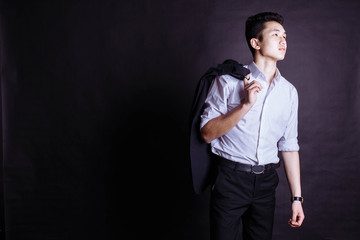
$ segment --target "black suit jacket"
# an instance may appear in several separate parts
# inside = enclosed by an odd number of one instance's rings
[[[244,77],[251,72],[241,64],[234,60],[228,59],[216,67],[212,67],[201,77],[196,89],[192,104],[190,116],[190,154],[192,178],[193,186],[195,193],[199,194],[205,190],[212,180],[213,164],[211,153],[210,144],[208,144],[202,139],[200,131],[200,123],[201,121],[200,116],[204,109],[204,103],[213,80],[218,76],[228,74],[243,81]]]

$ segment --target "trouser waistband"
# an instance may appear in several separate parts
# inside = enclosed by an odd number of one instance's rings
[[[268,171],[273,170],[279,167],[280,166],[280,162],[276,163],[277,164],[272,163],[264,165],[257,165],[243,164],[238,162],[232,161],[222,157],[215,154],[214,153],[214,157],[217,161],[218,159],[218,164],[221,166],[225,166],[233,169],[236,171],[240,171],[249,173],[258,174],[262,174]]]

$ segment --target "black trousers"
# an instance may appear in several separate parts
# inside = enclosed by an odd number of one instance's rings
[[[275,191],[279,181],[278,175],[275,169],[270,170],[262,174],[258,174],[241,172],[225,166],[218,166],[218,173],[214,184],[211,191],[210,217],[211,235],[211,240],[234,240],[241,239],[241,234],[244,240],[272,240],[272,235],[274,218],[275,204]]]

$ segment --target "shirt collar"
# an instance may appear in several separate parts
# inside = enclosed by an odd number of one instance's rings
[[[265,76],[253,61],[252,63],[248,65],[250,72],[251,70],[252,76],[253,78],[259,80],[266,81],[266,77]],[[281,74],[277,67],[275,76],[272,82],[275,84],[280,81],[281,77]]]

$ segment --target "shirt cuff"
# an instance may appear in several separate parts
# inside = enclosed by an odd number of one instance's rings
[[[299,151],[300,148],[298,143],[297,139],[291,139],[293,140],[280,141],[278,147],[279,151]]]

